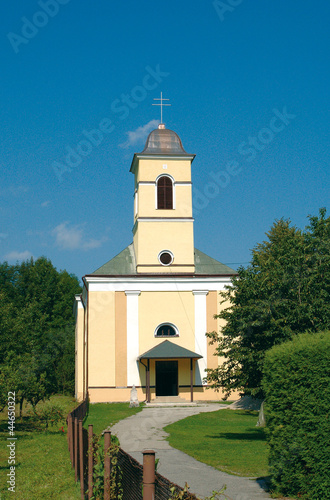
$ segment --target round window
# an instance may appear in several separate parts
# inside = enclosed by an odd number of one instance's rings
[[[161,264],[167,266],[171,264],[172,264],[174,258],[172,253],[168,251],[162,251],[159,255],[158,257]]]

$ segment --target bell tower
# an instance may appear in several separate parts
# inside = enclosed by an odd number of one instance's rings
[[[154,130],[148,136],[144,150],[134,155],[130,171],[135,175],[133,243],[137,269],[137,273],[186,273],[191,274],[195,272],[194,259],[194,245],[192,207],[191,164],[196,155],[189,154],[184,150],[179,136],[173,131],[167,129],[161,124]]]

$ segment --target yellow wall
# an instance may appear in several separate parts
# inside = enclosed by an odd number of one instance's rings
[[[145,185],[141,184],[138,189],[138,211],[137,216],[140,217],[192,217],[192,208],[191,185],[176,185],[174,189],[174,194],[175,198],[174,203],[175,208],[170,210],[158,209],[156,207],[156,189],[155,185]]]
[[[220,300],[218,291],[210,291],[206,297],[207,305],[207,332],[218,331],[218,320],[214,316],[217,312],[218,308],[217,303]],[[213,369],[218,367],[218,357],[214,355],[216,348],[216,344],[210,345],[208,338],[207,353],[207,367]]]
[[[231,302],[227,301],[221,304],[222,298],[219,292],[217,292],[217,314],[220,314],[221,311],[229,307]],[[218,317],[217,322],[217,330],[216,330],[221,336],[221,331],[222,327],[224,327],[226,323],[224,319],[219,319]],[[219,367],[225,361],[225,357],[217,357]]]
[[[130,388],[123,389],[109,388],[102,389],[91,389],[89,393],[91,403],[108,402],[121,402],[130,401]],[[203,386],[198,388],[194,388],[194,401],[215,401],[222,402],[223,393],[221,391],[217,392],[212,389],[207,389]],[[189,387],[179,389],[179,396],[184,399],[190,402],[190,387]],[[146,396],[144,388],[137,388],[138,399],[140,403],[146,400]],[[233,392],[228,401],[236,401],[239,397],[237,392]],[[155,389],[151,387],[151,400],[155,399]]]
[[[115,296],[115,292],[89,292],[89,341],[88,346],[89,386],[115,386]]]
[[[91,403],[108,402],[121,402],[130,401],[130,395],[131,389],[129,388],[122,389],[110,388],[91,389],[89,392],[90,400]],[[137,388],[138,400],[141,402],[145,400],[146,398],[145,394],[145,390],[141,388]]]
[[[194,272],[194,245],[192,211],[191,176],[191,160],[164,159],[166,160],[140,159],[137,164],[135,171],[135,184],[138,190],[137,214],[135,216],[134,238],[133,240],[138,272],[159,272],[163,273],[174,272]],[[174,199],[173,210],[156,210],[156,180],[161,175],[168,175],[174,179],[173,195]],[[159,263],[158,256],[162,250],[170,250],[174,255],[173,266],[164,266]],[[173,220],[169,222],[163,220],[145,221],[140,218],[156,218],[186,218],[185,222]],[[153,184],[139,184],[142,182],[147,182]],[[146,269],[141,268],[146,265],[150,266]],[[190,184],[176,184],[181,182]],[[180,264],[180,268],[175,267]],[[191,266],[185,269],[187,265]]]
[[[159,263],[158,256],[162,250],[170,250],[174,256],[173,264],[187,265],[194,266],[194,251],[193,228],[193,222],[138,222],[138,227],[134,237],[134,247],[138,265],[157,265],[157,272],[166,272],[173,266],[163,266]],[[175,272],[175,267],[173,267],[171,272]]]
[[[89,389],[91,401],[128,401],[130,396],[130,388],[127,388],[127,333],[126,328],[127,312],[125,292],[89,292],[90,309],[89,316],[89,386],[96,389]],[[190,290],[186,292],[142,292],[139,298],[139,352],[143,353],[167,339],[176,344],[195,352],[194,318],[195,314],[194,309],[195,305],[194,296]],[[78,398],[82,399],[82,370],[83,332],[84,310],[79,308],[76,327],[77,343],[77,362],[76,369],[78,373],[76,391]],[[219,292],[211,291],[207,296],[207,331],[218,330],[222,320],[214,319],[214,313],[218,314],[228,304],[220,305],[220,299]],[[190,359],[180,359],[179,364],[179,386],[189,386],[179,388],[179,396],[190,401]],[[158,325],[166,322],[172,323],[179,329],[179,337],[166,338],[154,337],[155,330]],[[194,400],[220,400],[224,393],[198,387],[194,387]],[[213,354],[216,346],[207,346],[207,366],[214,369],[221,360]],[[155,387],[155,361],[151,359],[150,364],[151,385]],[[145,367],[139,364],[140,378],[139,386],[145,386]],[[140,401],[145,400],[145,388],[139,387],[138,392]],[[151,387],[151,398],[155,399],[155,389]],[[233,393],[231,399],[237,399],[238,395]]]
[[[160,175],[164,175],[166,174],[172,176],[176,181],[185,182],[191,182],[191,161],[184,159],[180,160],[167,158],[166,160],[146,159],[140,159],[136,171],[136,183],[143,181],[154,181]],[[167,165],[166,170],[162,165]]]
[[[115,379],[115,385],[118,387],[127,386],[127,326],[126,328],[127,320],[127,298],[124,292],[115,292],[115,358],[116,362]]]
[[[140,334],[139,345],[139,350],[141,354],[167,339],[162,337],[154,338],[154,332],[156,327],[162,323],[169,322],[174,324],[179,330],[179,337],[169,338],[170,341],[187,349],[195,351],[194,321],[194,297],[192,292],[142,292],[139,298],[139,330]]]

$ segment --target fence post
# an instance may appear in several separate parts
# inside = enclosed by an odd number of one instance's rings
[[[67,424],[67,434],[68,448],[70,454],[70,428],[71,414],[68,414],[66,422]],[[71,458],[71,453],[70,456]]]
[[[93,440],[93,425],[89,423],[88,428],[88,498],[89,500],[92,498],[93,492],[93,461],[94,457]]]
[[[74,419],[74,458],[75,476],[75,480],[77,483],[78,479],[78,419],[76,416]]]
[[[73,434],[72,415],[70,414],[69,413],[67,421],[67,425],[68,429],[67,428],[68,438],[68,446],[70,455],[70,459],[72,467],[74,467],[73,448],[73,437],[72,432]]]
[[[84,487],[84,462],[83,431],[83,421],[79,419],[79,471],[80,483],[81,495],[81,499],[84,500],[85,496]]]
[[[111,463],[110,450],[109,450],[111,443],[111,432],[109,431],[105,431],[104,434],[104,500],[110,500],[110,478],[111,468],[110,461]]]
[[[143,500],[155,500],[155,452],[152,450],[144,450],[143,453]]]
[[[70,455],[72,466],[73,469],[74,467],[74,461],[75,457],[74,456],[74,420],[71,413],[71,424],[70,435],[71,443],[70,441],[71,450]]]

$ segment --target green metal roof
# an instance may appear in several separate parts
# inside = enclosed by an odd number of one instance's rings
[[[137,275],[135,257],[133,246],[133,244],[131,244],[112,259],[92,273],[92,275],[107,276],[107,275],[114,276]],[[212,258],[195,248],[194,252],[195,270],[195,275],[231,275],[238,274],[234,270],[227,266]]]
[[[204,357],[199,354],[193,352],[175,344],[167,340],[153,348],[138,357],[138,359],[163,359],[176,358],[174,359],[181,358],[194,358],[196,359]]]
[[[195,270],[195,274],[214,275],[230,275],[237,274],[236,271],[214,259],[206,254],[195,248],[194,250]]]
[[[133,246],[133,244],[131,244],[123,250],[119,254],[91,274],[96,275],[132,275],[137,274],[136,270],[135,257]]]

